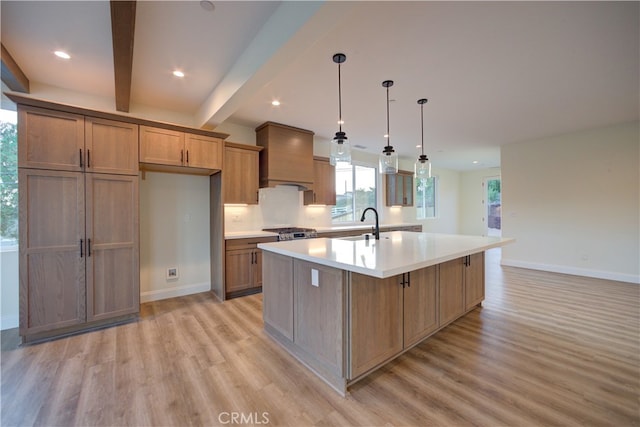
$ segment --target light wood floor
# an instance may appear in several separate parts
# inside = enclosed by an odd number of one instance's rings
[[[260,294],[219,303],[206,293],[145,304],[137,322],[34,345],[17,347],[10,335],[4,334],[1,367],[1,426],[47,425],[172,426],[230,424],[232,412],[240,413],[235,420],[259,424],[300,426],[307,425],[571,426],[576,425],[617,426],[640,425],[640,286],[636,285],[498,266],[494,249],[487,258],[487,296],[484,305],[354,386],[347,398],[340,397],[276,345],[262,331]]]

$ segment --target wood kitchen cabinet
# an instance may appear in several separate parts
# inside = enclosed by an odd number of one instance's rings
[[[260,153],[260,187],[271,187],[282,184],[295,184],[307,188],[313,185],[314,181],[313,148],[313,132],[273,122],[267,122],[256,128],[256,141],[258,146],[265,147]]]
[[[485,286],[484,273],[484,251],[471,255],[456,259],[440,264],[439,277],[440,310],[439,317],[439,324],[442,326],[457,318],[463,313],[472,309],[484,300],[484,290]]]
[[[303,197],[304,205],[336,205],[335,166],[331,165],[328,158],[314,157],[314,182],[310,190],[305,191]]]
[[[139,273],[137,143],[137,125],[18,105],[19,123],[18,127],[20,263],[20,334],[27,341],[75,331],[133,315],[139,311]]]
[[[391,358],[403,349],[403,288],[401,282],[403,275],[395,276],[385,279],[377,279],[357,273],[352,273],[348,291],[350,299],[349,315],[350,357],[348,378],[353,379]]]
[[[229,204],[258,204],[259,176],[259,152],[263,149],[261,147],[225,142],[224,167],[223,169],[224,203]]]
[[[262,287],[262,251],[256,247],[258,243],[274,242],[278,239],[275,237],[263,237],[264,238],[229,239],[225,241],[225,292],[226,298],[230,298],[253,293],[260,292]]]
[[[385,175],[386,206],[413,206],[413,173],[406,171],[398,171],[398,173]]]
[[[464,270],[465,311],[468,311],[481,304],[485,296],[485,268],[484,252],[480,252],[463,258]]]
[[[222,169],[223,155],[223,140],[219,138],[174,130],[140,125],[139,139],[140,161],[143,170],[153,170],[169,172],[178,172],[196,174],[210,175]]]
[[[133,175],[138,175],[138,125],[132,124],[28,106],[20,106],[19,111],[18,150],[19,167],[41,169]]]
[[[437,266],[429,267],[407,273],[408,286],[405,286],[403,295],[404,301],[404,348],[409,347],[421,341],[433,332],[438,329],[438,301]]]

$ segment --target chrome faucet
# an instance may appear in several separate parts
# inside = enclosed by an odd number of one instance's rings
[[[367,211],[371,210],[374,212],[375,216],[375,227],[372,232],[376,240],[380,240],[380,235],[379,224],[378,213],[376,209],[372,207],[367,207],[363,212],[361,218],[361,222],[364,222],[365,218],[365,215]]]

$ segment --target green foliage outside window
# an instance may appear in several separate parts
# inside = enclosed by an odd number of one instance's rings
[[[14,123],[0,122],[0,133],[1,137],[0,146],[0,237],[4,240],[18,240],[18,180],[17,157],[17,127]]]

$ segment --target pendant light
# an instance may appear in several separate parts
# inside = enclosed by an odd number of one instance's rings
[[[398,157],[393,148],[389,143],[390,142],[389,125],[389,87],[393,86],[394,82],[391,80],[386,80],[382,82],[382,86],[386,88],[387,106],[387,133],[386,135],[387,141],[382,153],[379,158],[379,172],[382,174],[396,174],[398,170]]]
[[[331,143],[330,164],[334,165],[338,162],[344,162],[351,163],[351,153],[350,144],[346,136],[345,132],[342,131],[342,124],[343,124],[341,112],[341,64],[346,61],[346,55],[341,53],[337,53],[333,55],[333,61],[338,64],[338,81],[339,115],[339,130],[335,135]]]
[[[428,102],[428,100],[424,98],[417,100],[417,102],[420,106],[421,112],[421,129],[422,133],[421,152],[422,153],[418,158],[415,164],[415,177],[418,179],[425,179],[431,177],[431,163],[428,158],[424,153],[424,115],[423,110],[424,104]]]

